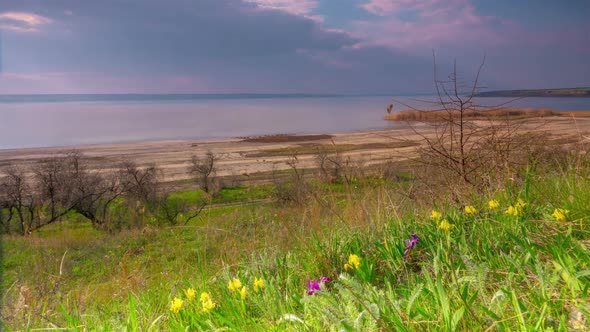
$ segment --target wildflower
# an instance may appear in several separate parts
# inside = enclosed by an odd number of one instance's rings
[[[500,205],[498,201],[496,200],[490,200],[488,203],[488,207],[490,210],[494,210],[498,208],[499,208]]]
[[[449,232],[454,226],[454,225],[449,223],[446,219],[445,219],[441,221],[439,225],[439,229],[444,230],[442,231]]]
[[[202,302],[202,308],[205,313],[209,312],[210,311],[216,307],[216,305],[213,301],[209,300],[210,301]]]
[[[211,298],[209,293],[205,292],[201,293],[200,297],[200,301],[202,302],[206,302],[211,301]]]
[[[316,291],[320,291],[321,289],[321,285],[322,285],[330,281],[331,281],[331,279],[327,277],[321,277],[319,281],[315,280],[308,280],[308,290],[307,294],[309,295],[313,295]]]
[[[406,247],[404,251],[404,258],[406,261],[409,256],[410,250],[412,250],[415,246],[415,245],[419,243],[419,240],[416,234],[412,234],[410,239],[408,239],[404,242],[406,242]]]
[[[171,301],[170,306],[170,310],[175,313],[178,313],[181,309],[183,305],[183,300],[177,297],[176,297]]]
[[[253,287],[256,293],[257,292],[258,292],[265,287],[265,284],[263,279],[261,278],[255,278],[255,279],[253,283]]]
[[[569,212],[569,210],[567,210],[560,208],[556,208],[553,213],[552,216],[555,217],[556,220],[560,222],[566,222],[567,220],[567,215]]]
[[[230,280],[228,284],[228,287],[231,292],[240,291],[241,287],[242,289],[242,284],[240,280],[237,278],[233,278],[235,279]]]
[[[190,300],[194,299],[196,295],[196,291],[192,288],[189,288],[184,291],[184,292],[187,298]]]
[[[240,291],[240,296],[242,300],[245,300],[247,295],[247,287],[245,286],[243,286]]]
[[[468,205],[470,206],[465,206],[465,213],[469,215],[472,215],[476,213],[477,211],[477,210],[474,206]]]
[[[517,203],[515,205],[516,208],[522,210],[526,205],[526,204],[523,200],[519,198],[517,201]]]
[[[431,214],[431,218],[436,221],[440,220],[442,218],[442,214],[440,212],[433,210],[432,210]]]
[[[511,206],[507,207],[509,208],[505,211],[505,214],[514,217],[518,217],[518,216],[520,213],[520,209],[517,207],[511,205]]]
[[[350,254],[348,259],[348,263],[345,264],[344,267],[345,270],[352,270],[360,268],[361,262],[361,258],[358,256],[354,254]]]
[[[203,292],[200,297],[200,299],[202,306],[203,311],[207,313],[216,307],[216,305],[212,300],[210,296],[207,292]]]

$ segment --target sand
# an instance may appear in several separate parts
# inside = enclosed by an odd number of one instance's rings
[[[366,165],[383,163],[391,160],[401,161],[414,157],[420,138],[416,131],[429,134],[434,133],[432,127],[426,124],[414,124],[393,129],[342,133],[317,133],[322,136],[273,139],[249,140],[239,138],[204,140],[175,140],[114,144],[90,145],[66,147],[35,148],[0,150],[0,172],[10,165],[25,167],[32,165],[45,158],[73,150],[81,151],[89,160],[91,169],[110,169],[124,160],[131,160],[142,166],[156,164],[162,171],[162,181],[170,183],[185,183],[189,178],[187,170],[192,155],[202,156],[209,150],[219,157],[217,176],[240,177],[244,179],[268,180],[271,173],[290,168],[287,163],[291,157],[289,151],[304,151],[297,156],[298,168],[311,168],[316,167],[314,151],[319,147],[330,149],[335,145],[346,148],[342,154]],[[590,141],[590,118],[551,117],[540,119],[526,119],[520,131],[543,132],[545,137],[554,142],[572,142],[578,140]]]

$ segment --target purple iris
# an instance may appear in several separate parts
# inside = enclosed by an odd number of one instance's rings
[[[321,289],[321,285],[331,281],[331,279],[327,277],[321,277],[318,281],[314,279],[315,280],[308,280],[308,290],[307,294],[309,295],[313,295],[316,291],[320,291]]]
[[[406,247],[404,251],[404,260],[407,260],[409,256],[410,251],[413,249],[414,249],[415,245],[419,243],[419,240],[416,234],[412,234],[410,239],[408,239],[404,242],[406,242]]]

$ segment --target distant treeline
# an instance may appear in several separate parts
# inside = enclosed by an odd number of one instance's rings
[[[477,97],[590,97],[590,87],[584,87],[580,88],[571,88],[549,89],[542,89],[520,90],[501,90],[493,91],[481,92],[475,95]]]

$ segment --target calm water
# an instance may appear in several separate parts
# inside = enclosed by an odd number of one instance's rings
[[[393,101],[391,97],[361,97],[261,95],[171,96],[116,96],[0,96],[0,149],[75,145],[169,139],[210,138],[238,137],[277,133],[325,133],[396,127],[395,123],[382,120],[387,105]],[[543,107],[558,110],[590,110],[590,98],[530,98],[513,102],[510,107]],[[423,103],[414,100],[429,97],[395,97],[416,107],[424,107]],[[505,98],[482,98],[482,103],[493,104],[503,102]],[[396,110],[405,109],[402,105],[396,105]]]

